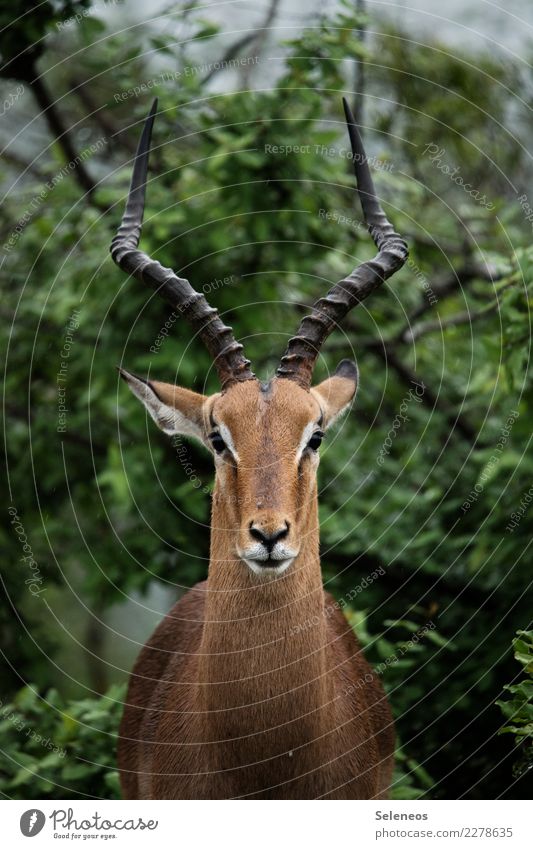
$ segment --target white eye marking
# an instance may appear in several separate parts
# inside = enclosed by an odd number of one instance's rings
[[[309,442],[314,433],[320,428],[317,422],[310,422],[304,429],[300,443],[298,449],[296,457],[296,462],[299,463],[303,453]]]
[[[218,423],[216,427],[226,446],[232,455],[235,461],[239,463],[239,456],[235,448],[232,437],[231,433],[228,427],[222,423]]]

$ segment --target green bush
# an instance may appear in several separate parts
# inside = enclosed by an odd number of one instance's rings
[[[120,798],[118,775],[116,771],[116,749],[117,733],[125,689],[123,685],[114,685],[102,698],[87,698],[65,702],[53,688],[40,697],[33,686],[27,685],[15,695],[12,701],[0,706],[0,732],[2,743],[2,759],[0,765],[0,784],[3,794],[15,799],[34,798],[51,799],[74,798]]]
[[[500,729],[500,734],[509,733],[514,735],[518,755],[514,765],[514,775],[519,778],[533,768],[533,631],[520,630],[513,641],[514,657],[523,666],[522,673],[523,677],[516,683],[505,685],[504,689],[511,694],[511,698],[504,700],[499,700],[495,703],[500,707],[506,719],[506,725]]]

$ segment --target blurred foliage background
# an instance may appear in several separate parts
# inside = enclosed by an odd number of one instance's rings
[[[229,36],[194,2],[172,5],[141,26],[128,15],[128,5],[46,2],[33,9],[16,0],[1,12],[3,191],[0,224],[5,401],[6,503],[1,515],[3,605],[1,611],[0,791],[14,798],[118,796],[114,751],[125,681],[140,646],[179,594],[206,575],[212,462],[192,443],[184,460],[118,380],[115,364],[201,391],[216,390],[207,353],[178,322],[162,337],[170,309],[115,269],[107,251],[121,212],[139,129],[153,96],[159,97],[143,241],[143,248],[202,288],[246,344],[258,375],[270,376],[302,313],[321,292],[374,252],[355,199],[340,97],[348,95],[360,120],[379,195],[398,231],[408,239],[412,256],[405,268],[351,316],[326,345],[317,372],[319,380],[342,358],[356,354],[362,378],[355,409],[324,447],[320,472],[324,585],[339,598],[352,594],[347,614],[389,689],[399,740],[394,798],[525,798],[531,791],[533,720],[531,638],[531,421],[530,308],[533,280],[530,140],[532,87],[530,66],[493,51],[471,53],[426,38],[424,43],[365,14],[365,3],[344,2],[282,41],[272,28],[279,3],[271,1],[261,28]]]

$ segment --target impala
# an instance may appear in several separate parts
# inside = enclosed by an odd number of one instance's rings
[[[351,404],[358,386],[357,364],[344,359],[331,377],[311,388],[313,368],[322,344],[347,313],[407,261],[407,245],[394,231],[378,202],[359,133],[348,105],[344,102],[359,196],[365,221],[379,252],[374,259],[361,264],[315,303],[289,343],[272,380],[258,381],[231,330],[190,283],[138,250],[143,216],[150,141],[157,103],[152,106],[140,139],[124,216],[111,246],[112,258],[124,271],[156,290],[190,323],[211,354],[220,382],[220,391],[209,397],[166,383],[141,378],[120,368],[120,374],[164,433],[194,437],[212,452],[215,468],[208,578],[185,594],[169,612],[140,653],[132,672],[119,736],[118,761],[123,793],[126,798],[164,799],[273,798],[383,798],[387,796],[393,763],[394,727],[387,699],[343,615],[323,588],[320,569],[317,476],[320,444],[324,433]]]

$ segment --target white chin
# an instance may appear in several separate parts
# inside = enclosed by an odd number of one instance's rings
[[[247,565],[255,574],[266,577],[274,577],[283,574],[290,566],[294,559],[293,557],[277,561],[268,561],[268,565],[263,565],[263,561],[257,561],[244,558],[244,561]]]

